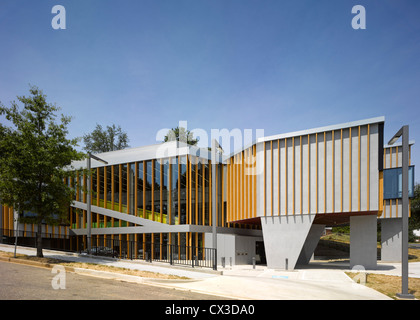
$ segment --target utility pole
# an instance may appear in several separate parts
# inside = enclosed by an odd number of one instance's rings
[[[408,184],[409,150],[409,129],[408,125],[405,125],[395,134],[388,144],[391,145],[395,143],[402,136],[402,257],[402,262],[401,260],[402,268],[402,276],[401,274],[402,282],[402,288],[401,293],[397,293],[397,297],[407,299],[414,299],[413,295],[408,293],[408,219],[409,207]]]
[[[108,164],[108,162],[98,157],[93,155],[89,152],[88,154],[87,161],[87,189],[86,187],[87,193],[87,246],[88,254],[90,254],[91,250],[91,191],[92,193],[90,181],[91,169],[91,160],[92,158],[105,164]]]
[[[214,269],[217,269],[217,217],[218,211],[216,205],[216,196],[217,198],[216,189],[216,176],[217,172],[216,171],[218,167],[217,153],[217,149],[219,146],[218,142],[214,138],[212,141],[211,153],[212,171],[212,178],[211,176],[212,184],[212,200],[211,198],[212,204],[212,233],[214,253]]]

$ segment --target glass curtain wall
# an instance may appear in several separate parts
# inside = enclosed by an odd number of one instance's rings
[[[111,205],[112,210],[119,211],[120,197],[120,183],[119,174],[120,166],[118,165],[114,165],[113,167],[112,165],[113,175],[112,173],[113,178],[112,185],[112,192],[111,196],[112,206]]]
[[[111,166],[107,166],[106,169],[106,194],[105,192],[106,196],[105,208],[110,209],[112,209],[111,205],[113,200],[113,194],[112,181],[113,167]]]
[[[178,188],[180,194],[179,197],[180,208],[179,215],[179,224],[186,224],[187,222],[187,210],[188,202],[187,191],[188,185],[187,174],[188,176],[187,167],[187,158],[188,157],[184,156],[179,159],[179,181]]]
[[[124,213],[128,213],[127,208],[128,210],[128,197],[127,199],[128,193],[128,168],[127,164],[123,164],[121,165],[120,166],[120,172],[121,176],[119,177],[121,182],[120,190],[121,194],[120,198],[121,204],[121,209],[120,211]]]
[[[190,157],[189,168],[189,177],[188,181],[189,185],[189,214],[187,218],[187,224],[196,224],[198,212],[197,202],[196,200],[198,195],[197,188],[197,173],[196,166],[197,168],[196,162],[196,158],[194,157]]]
[[[104,167],[100,167],[99,170],[99,206],[104,207],[104,206],[105,186],[106,182],[104,178],[104,173],[105,169]]]
[[[213,169],[207,160],[202,161],[196,156],[180,156],[161,160],[147,160],[129,163],[105,166],[93,169],[91,182],[92,190],[92,204],[151,220],[173,225],[186,224],[192,224],[208,226],[212,225],[211,200],[211,170]],[[167,259],[168,244],[177,246],[176,255],[185,259],[201,258],[200,248],[205,246],[203,233],[186,232],[168,234],[164,233],[128,235],[123,234],[101,235],[93,242],[115,241],[114,246],[119,253],[129,249],[128,245],[132,242],[137,244],[136,254],[140,259],[145,259],[145,253],[149,252],[156,259]],[[218,213],[217,220],[218,227],[224,225],[226,211],[222,203],[224,188],[223,178],[225,169],[223,165],[219,165],[217,170],[216,187]],[[92,228],[123,227],[133,225],[121,220],[98,214],[92,214]],[[72,228],[86,228],[86,214],[84,210],[78,210],[74,208],[70,211]],[[86,175],[78,171],[77,176],[78,187],[77,192],[78,201],[86,201],[86,195],[83,191]]]
[[[93,205],[95,205],[97,204],[97,200],[98,192],[97,194],[98,183],[98,179],[97,170],[96,168],[92,170],[91,175],[91,191],[90,189],[91,195],[91,201]]]
[[[211,215],[211,188],[212,184],[211,177],[211,164],[207,161],[194,156],[181,156],[159,160],[150,160],[99,167],[92,170],[91,182],[92,194],[92,204],[113,210],[168,224],[193,224],[210,226],[212,222]],[[224,191],[223,175],[224,165],[219,165],[217,170],[216,183],[217,206],[218,210],[217,224],[221,227],[224,223],[225,206],[222,202]],[[77,172],[77,186],[76,201],[86,201],[86,193],[82,191],[86,186],[86,175],[81,172]]]
[[[203,207],[204,203],[203,194],[203,185],[204,179],[203,164],[199,161],[196,165],[196,193],[197,197],[196,218],[196,224],[201,225],[203,224]]]
[[[161,165],[160,161],[154,160],[152,160],[153,169],[152,169],[154,173],[154,182],[152,194],[153,198],[153,203],[152,220],[161,222],[162,221],[160,197],[161,185],[162,184],[161,177]]]
[[[127,213],[134,215],[136,210],[135,205],[135,194],[136,174],[136,163],[131,163],[128,168],[128,172],[127,179],[128,179],[127,184],[128,188],[127,195],[127,204],[128,206]]]
[[[144,172],[143,168],[144,162],[142,161],[137,163],[137,209],[136,215],[140,217],[145,217],[144,214],[143,207],[144,209],[144,204],[143,200],[145,196],[144,187],[145,186],[144,181]]]
[[[210,197],[210,188],[209,190],[210,183],[209,178],[210,170],[210,166],[208,163],[204,163],[203,166],[203,176],[204,180],[203,185],[204,207],[203,218],[204,219],[203,224],[206,225],[211,225],[210,216],[210,202],[211,204]]]
[[[163,217],[163,221],[160,221],[167,224],[171,223],[170,222],[169,220],[170,216],[170,214],[169,216],[170,211],[168,207],[170,203],[169,194],[169,159],[164,159],[161,166],[162,171],[161,186],[161,214]]]
[[[178,191],[180,187],[179,170],[179,163],[177,158],[173,158],[172,157],[170,167],[171,165],[171,183],[169,187],[170,187],[171,195],[171,224],[179,224],[179,214],[180,192],[178,192]]]
[[[145,202],[144,215],[143,217],[147,219],[152,219],[152,186],[153,182],[152,177],[152,161],[146,161],[145,164],[145,175],[146,179],[145,184]]]
[[[84,181],[84,177],[83,173],[78,172],[77,175],[77,195],[76,200],[82,202],[83,202],[83,193]]]

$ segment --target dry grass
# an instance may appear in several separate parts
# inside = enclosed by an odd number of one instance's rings
[[[99,264],[87,263],[71,262],[57,259],[49,258],[45,257],[41,258],[34,256],[29,256],[21,254],[17,254],[16,257],[18,259],[35,261],[47,264],[57,264],[70,267],[77,268],[81,268],[102,271],[119,273],[123,274],[136,276],[148,278],[167,279],[181,279],[185,280],[190,278],[180,276],[157,273],[146,271],[134,270],[123,268],[116,267],[112,266],[106,266]],[[13,258],[14,254],[10,252],[4,252],[0,251],[0,257]]]
[[[326,240],[341,242],[346,244],[350,244],[350,236],[349,234],[339,233],[330,233],[332,234],[328,234],[321,237],[321,239]]]
[[[409,258],[409,262],[420,262],[420,249],[416,249],[410,248],[408,250]]]
[[[401,292],[401,277],[395,276],[386,275],[370,273],[367,277],[366,281],[366,285],[394,299],[397,299],[396,294]],[[321,239],[342,243],[349,246],[349,235],[345,234],[334,233],[323,237]],[[409,293],[413,294],[416,299],[420,299],[420,278],[409,278]],[[409,262],[420,262],[420,250],[418,249],[408,248]],[[347,273],[351,278],[355,277],[357,273]],[[380,248],[380,243],[378,243],[378,248]]]
[[[321,237],[322,240],[325,240],[342,244],[348,246],[350,245],[350,235],[348,234],[337,233],[333,233]],[[416,249],[410,248],[408,250],[409,258],[409,262],[420,262],[420,249]],[[379,242],[377,245],[377,249],[381,248],[381,244]]]
[[[397,299],[396,294],[401,292],[401,277],[397,276],[394,276],[378,274],[371,273],[367,275],[367,276],[365,285],[394,299]],[[420,299],[420,278],[409,278],[408,292],[414,295],[416,299]],[[353,279],[358,273],[345,273]]]

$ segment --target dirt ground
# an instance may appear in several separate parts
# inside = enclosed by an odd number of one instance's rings
[[[171,279],[187,279],[189,278],[172,275],[163,274],[145,271],[132,270],[128,269],[115,267],[111,266],[105,266],[97,264],[84,263],[72,262],[67,262],[62,260],[49,258],[41,258],[34,256],[30,256],[19,254],[15,257],[18,259],[35,261],[43,263],[52,264],[59,264],[65,266],[76,268],[82,268],[96,270],[101,271],[116,272],[124,274],[131,275],[148,278]],[[5,252],[0,251],[0,256],[2,257],[13,258],[13,253]]]

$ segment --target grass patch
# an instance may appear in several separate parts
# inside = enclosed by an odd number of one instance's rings
[[[333,248],[343,249],[343,251],[348,251],[349,253],[350,240],[350,236],[349,234],[341,233],[332,233],[321,237],[321,240],[324,240],[323,244],[324,243]],[[420,249],[408,248],[409,261],[412,262],[420,262]],[[378,242],[377,245],[378,251],[381,247],[381,243]]]
[[[410,248],[408,250],[408,257],[410,262],[420,262],[420,249],[416,249]]]
[[[379,292],[384,294],[393,299],[398,299],[396,295],[397,293],[401,293],[401,277],[397,276],[383,275],[382,274],[368,273],[366,279],[365,285]],[[409,278],[408,293],[413,294],[416,299],[420,299],[420,278]],[[354,279],[358,273],[345,272],[350,278]]]
[[[322,240],[326,240],[339,242],[347,244],[350,244],[350,234],[342,233],[332,233],[321,237]]]
[[[57,264],[70,267],[76,268],[80,268],[117,273],[136,276],[148,278],[163,279],[173,279],[186,280],[190,278],[173,275],[157,273],[148,271],[134,270],[130,269],[91,263],[84,263],[67,261],[63,260],[44,257],[42,258],[34,256],[30,256],[21,254],[17,254],[16,257],[18,259],[34,261],[50,264]],[[0,257],[13,258],[14,254],[10,252],[6,252],[0,251]]]

